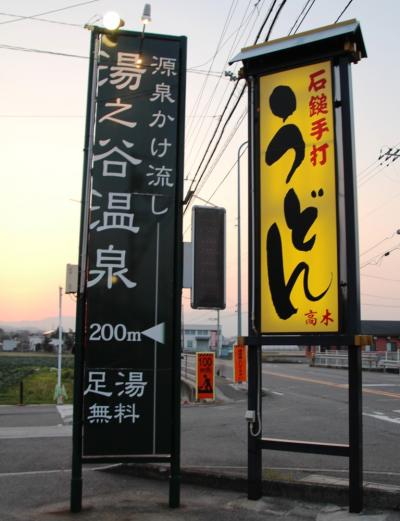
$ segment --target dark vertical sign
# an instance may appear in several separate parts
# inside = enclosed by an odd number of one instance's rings
[[[185,38],[121,32],[114,47],[108,47],[104,35],[99,35],[95,114],[93,139],[91,202],[88,237],[85,312],[83,418],[83,456],[154,455],[171,453],[171,425],[173,368],[176,330],[175,303],[180,286],[176,268],[181,262],[176,244],[182,239],[177,233],[181,198],[183,149],[179,145],[183,126],[182,100],[184,96],[182,78],[185,73]]]
[[[191,307],[198,309],[225,309],[225,209],[194,206],[192,214],[192,226],[193,232],[192,236],[193,252],[193,275]]]

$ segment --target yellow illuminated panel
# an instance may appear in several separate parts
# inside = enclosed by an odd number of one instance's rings
[[[338,292],[338,274],[334,118],[331,63],[327,61],[260,77],[260,211],[261,255],[260,262],[261,304],[261,333],[330,333],[339,331]]]

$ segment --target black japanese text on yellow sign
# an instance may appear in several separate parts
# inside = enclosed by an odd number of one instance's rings
[[[336,172],[334,114],[331,62],[326,61],[260,77],[260,222],[261,244],[260,267],[261,293],[261,328],[263,333],[308,333],[335,332],[339,331]]]

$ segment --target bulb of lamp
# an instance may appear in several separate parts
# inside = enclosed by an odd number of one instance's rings
[[[120,26],[121,19],[117,12],[113,12],[115,11],[110,11],[105,14],[103,18],[103,23],[105,27],[106,28],[110,30],[115,30],[119,28]]]

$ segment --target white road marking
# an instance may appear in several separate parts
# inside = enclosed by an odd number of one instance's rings
[[[71,405],[57,405],[57,410],[60,415],[62,419],[64,424],[68,424],[72,423],[73,413],[73,406]]]
[[[383,383],[379,384],[363,384],[362,388],[373,387],[400,387],[400,385],[398,384],[392,384]]]
[[[72,425],[54,425],[52,426],[44,426],[4,427],[0,428],[0,439],[13,439],[36,438],[61,437],[70,437],[72,434]]]
[[[16,472],[4,473],[0,473],[0,477],[17,477],[43,475],[49,474],[64,473],[71,473],[71,469],[56,469],[54,470],[48,470],[28,471]],[[99,467],[82,467],[83,472],[108,470],[121,464],[113,464]]]
[[[363,415],[392,423],[399,424],[400,424],[400,418],[392,418],[388,416],[383,413],[377,413],[373,414],[369,413],[363,413]]]

